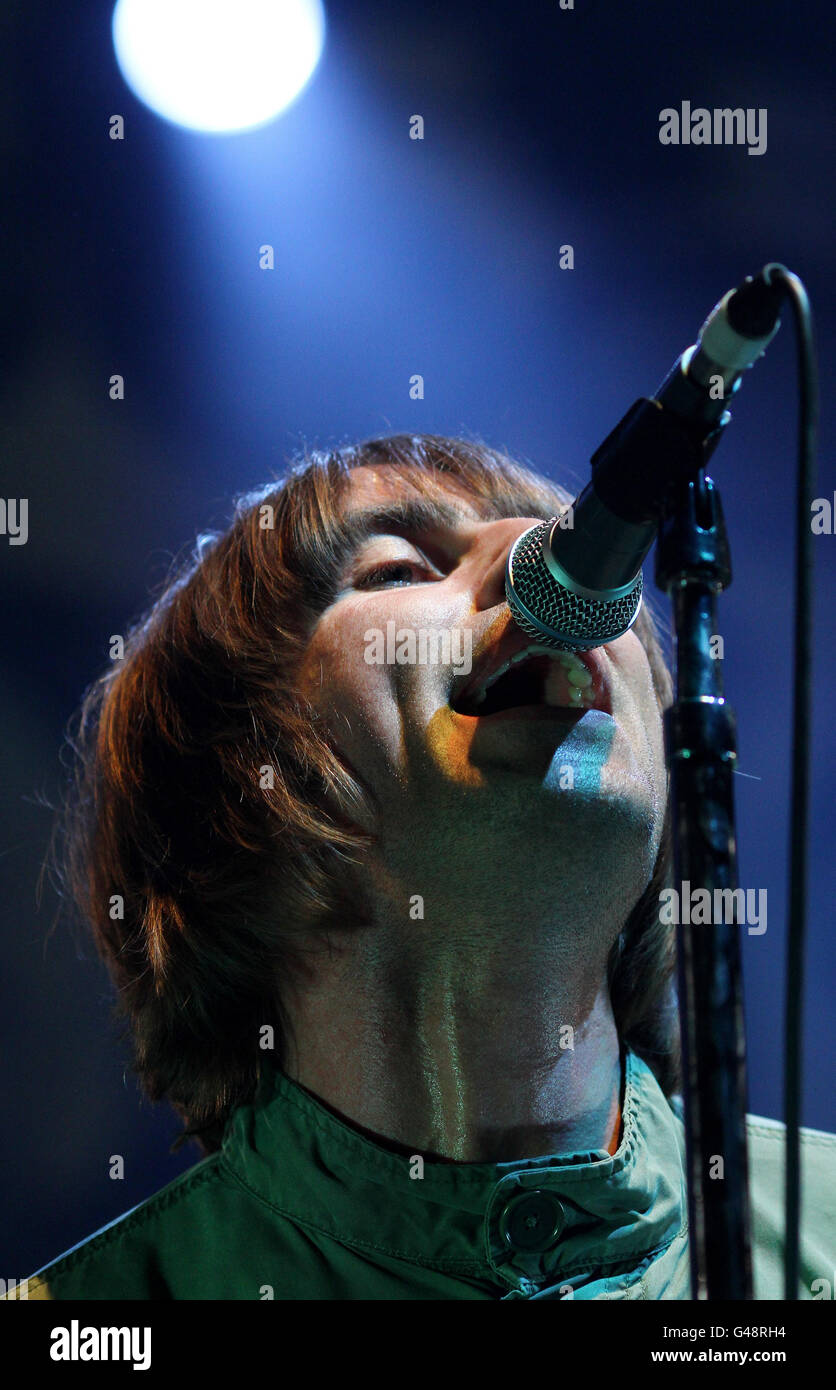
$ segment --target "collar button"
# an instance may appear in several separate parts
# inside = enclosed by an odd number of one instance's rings
[[[500,1215],[499,1225],[503,1240],[510,1249],[521,1252],[542,1253],[552,1248],[556,1243],[566,1223],[566,1212],[560,1201],[547,1191],[531,1190],[516,1195],[507,1202]]]

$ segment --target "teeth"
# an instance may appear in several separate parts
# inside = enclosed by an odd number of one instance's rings
[[[588,670],[569,653],[559,653],[560,664],[565,672],[569,685],[569,707],[583,707],[589,700],[592,678]],[[547,703],[556,706],[561,704],[563,696],[563,687],[559,676],[554,672],[547,677],[544,694]]]
[[[476,704],[483,702],[486,697],[488,688],[500,678],[510,667],[513,663],[513,658],[501,666],[479,689],[476,694],[475,699]]]

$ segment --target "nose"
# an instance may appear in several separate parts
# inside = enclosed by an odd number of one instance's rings
[[[471,557],[477,568],[477,577],[474,588],[474,606],[477,611],[484,611],[505,601],[505,572],[508,555],[513,544],[523,532],[540,522],[541,517],[503,519],[486,523],[481,527],[473,545]]]

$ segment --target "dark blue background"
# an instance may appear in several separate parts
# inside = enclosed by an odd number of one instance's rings
[[[19,16],[5,16],[0,91],[4,176],[5,346],[2,379],[3,496],[30,498],[29,544],[0,547],[3,593],[1,880],[3,921],[0,1277],[22,1277],[160,1187],[197,1158],[194,1150],[169,1155],[175,1117],[140,1100],[109,1017],[111,990],[88,942],[53,922],[57,897],[39,878],[61,781],[61,733],[87,682],[105,665],[109,634],[123,632],[193,534],[226,521],[231,495],[267,478],[294,450],[398,430],[478,434],[571,486],[585,479],[589,455],[636,396],[652,391],[723,291],[771,258],[802,275],[814,304],[823,374],[819,496],[831,496],[834,419],[827,364],[834,359],[832,5],[703,0],[701,5],[490,3],[331,0],[325,59],[306,93],[273,127],[229,138],[188,134],[155,118],[125,90],[110,47],[110,5],[49,6],[33,0]],[[729,521],[736,579],[722,603],[727,692],[739,712],[738,821],[742,885],[768,889],[768,933],[744,939],[751,1111],[780,1116],[787,871],[793,482],[795,465],[795,355],[789,322],[738,398],[734,423],[713,465]],[[836,1129],[833,1104],[834,672],[832,608],[836,537],[816,539],[817,595],[810,936],[807,963],[805,1124]],[[768,152],[757,158],[741,147],[661,147],[658,112],[685,99],[696,105],[768,108]],[[108,139],[110,114],[126,116],[125,142]],[[275,271],[257,268],[262,243],[276,247]],[[126,400],[109,400],[108,378],[125,375]],[[109,1180],[109,1156],[125,1156],[125,1181]],[[425,117],[425,141],[408,139],[409,116]],[[558,247],[574,245],[575,270],[559,270]],[[408,399],[411,374],[425,376],[425,400]]]

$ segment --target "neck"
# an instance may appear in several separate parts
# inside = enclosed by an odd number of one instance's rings
[[[588,959],[580,959],[553,930],[521,942],[516,920],[503,933],[492,920],[490,932],[473,931],[473,922],[422,936],[419,922],[411,935],[374,928],[351,935],[343,951],[321,964],[314,982],[285,1001],[291,1029],[285,1068],[290,1076],[349,1121],[379,1137],[427,1154],[462,1162],[497,1162],[610,1147],[617,1130],[621,1081],[619,1042],[606,985],[606,958],[589,950],[594,932],[583,943]]]

